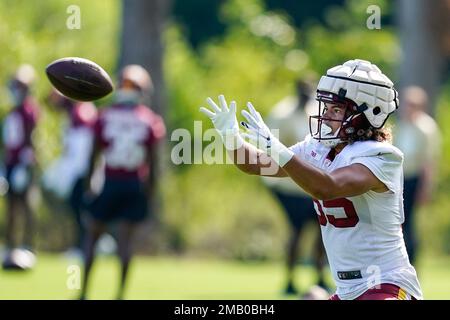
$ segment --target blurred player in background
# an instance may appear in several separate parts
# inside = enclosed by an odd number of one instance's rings
[[[81,299],[85,299],[91,269],[94,259],[94,250],[98,239],[105,231],[108,223],[115,221],[119,222],[118,231],[118,253],[121,263],[121,279],[117,298],[122,300],[124,292],[127,274],[132,255],[133,238],[137,226],[146,218],[148,211],[148,196],[152,187],[149,177],[149,170],[156,143],[165,136],[165,126],[162,118],[141,102],[153,89],[151,78],[145,69],[137,65],[128,65],[121,72],[118,87],[115,98],[115,103],[101,112],[95,126],[96,142],[95,153],[101,153],[105,161],[105,182],[102,190],[90,206],[91,218],[88,225],[87,238],[85,249],[85,270],[81,295]]]
[[[33,168],[35,164],[35,158],[32,135],[37,123],[39,112],[39,107],[31,95],[31,89],[35,79],[35,69],[29,65],[22,65],[17,70],[14,76],[9,83],[9,88],[13,103],[13,108],[6,116],[3,123],[3,132],[4,162],[6,170],[6,176],[9,187],[7,195],[6,244],[7,249],[3,264],[3,268],[24,269],[32,267],[35,259],[33,251],[34,220],[32,208],[29,201],[28,195],[33,178]],[[18,241],[17,236],[20,232],[19,227],[20,219],[24,219],[23,241]]]
[[[415,217],[414,213],[417,205],[423,205],[430,201],[434,185],[436,166],[439,160],[441,135],[437,124],[432,117],[428,115],[428,97],[426,92],[420,87],[411,86],[404,89],[401,94],[400,118],[395,127],[394,143],[404,154],[404,201],[405,221],[403,228],[407,250],[412,263],[416,262],[418,241],[415,229]]]
[[[82,214],[85,208],[84,199],[84,192],[88,184],[87,177],[90,167],[90,161],[92,156],[94,137],[94,127],[97,117],[97,110],[94,104],[90,102],[80,102],[69,99],[64,96],[54,89],[48,97],[48,103],[57,108],[57,110],[65,113],[68,119],[68,123],[63,132],[63,154],[45,170],[43,177],[43,184],[44,188],[56,195],[58,198],[64,200],[68,205],[75,221],[75,240],[74,247],[69,252],[73,254],[82,256],[83,242],[85,230]]]
[[[248,109],[241,112],[248,121],[240,123],[248,130],[244,135],[240,133],[236,115],[236,104],[233,100],[228,108],[224,96],[219,96],[219,106],[209,97],[208,102],[212,109],[199,109],[209,118],[222,137],[224,144],[235,164],[242,171],[249,174],[289,177],[313,197],[324,244],[331,270],[337,289],[331,300],[351,300],[422,299],[422,293],[415,269],[410,263],[403,238],[402,225],[404,221],[403,202],[403,153],[390,143],[390,132],[383,127],[388,118],[398,107],[398,98],[392,82],[376,65],[364,60],[355,59],[329,69],[321,78],[317,87],[318,113],[310,118],[310,134],[302,141],[288,148],[272,133],[251,103],[247,103]],[[254,145],[244,141],[243,136],[248,138]]]
[[[300,238],[309,222],[313,222],[316,222],[316,216],[313,202],[310,196],[290,179],[282,179],[271,177],[262,177],[264,182],[278,199],[286,214],[289,222],[290,234],[287,251],[286,263],[287,271],[287,282],[284,290],[286,294],[297,294],[298,292],[295,286],[295,268],[299,254],[298,246]],[[312,87],[308,82],[299,80],[296,84],[296,96],[290,96],[285,98],[277,104],[267,118],[267,125],[271,128],[279,128],[280,132],[280,140],[288,145],[292,145],[304,139],[309,132],[309,112],[312,112],[317,103],[314,99]],[[320,231],[315,223],[312,225],[315,230],[315,241],[313,253],[313,263],[318,275],[317,285],[323,288],[326,287],[324,276],[324,269],[326,262],[325,254],[320,236]]]

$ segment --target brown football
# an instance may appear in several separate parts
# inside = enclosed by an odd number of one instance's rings
[[[113,85],[110,77],[106,71],[97,64],[87,59],[75,57],[68,57],[66,58],[58,59],[47,66],[46,73],[50,81],[56,89],[69,98],[81,101],[93,101],[104,97],[113,91]]]

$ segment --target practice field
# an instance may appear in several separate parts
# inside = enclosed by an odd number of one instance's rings
[[[282,263],[249,263],[198,259],[154,257],[137,257],[132,266],[126,298],[131,299],[287,299],[280,291],[282,287],[284,271]],[[36,269],[25,273],[0,271],[0,299],[73,299],[78,296],[77,283],[77,267],[73,262],[61,255],[40,254]],[[427,259],[420,267],[419,275],[426,299],[450,299],[450,258]],[[95,266],[89,295],[89,299],[114,299],[118,282],[119,265],[113,257],[100,257]],[[310,267],[298,267],[298,282],[300,287],[305,290],[312,282],[312,271]],[[289,299],[295,298],[290,295]]]

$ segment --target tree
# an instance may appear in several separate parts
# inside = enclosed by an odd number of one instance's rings
[[[397,10],[399,25],[399,32],[402,48],[402,60],[400,70],[400,84],[402,88],[409,85],[417,85],[422,87],[428,93],[430,100],[430,113],[434,115],[434,108],[444,73],[447,70],[446,65],[446,56],[449,52],[448,39],[448,24],[450,9],[446,6],[444,1],[400,0],[397,5]]]
[[[155,90],[150,103],[151,108],[164,117],[167,111],[165,100],[165,87],[163,71],[163,56],[164,51],[162,39],[166,21],[171,7],[171,0],[123,0],[122,21],[122,27],[120,47],[120,55],[118,65],[119,69],[128,64],[137,64],[141,65],[149,71],[152,78]],[[152,161],[150,170],[151,174],[151,183],[153,186],[161,175],[161,164],[165,162],[162,158],[165,153],[166,146],[162,142],[157,149],[152,151]],[[159,212],[161,208],[159,197],[153,191],[150,195],[150,200],[151,211]]]
[[[152,109],[161,114],[165,114],[165,100],[164,95],[165,89],[163,71],[163,43],[162,38],[166,20],[171,7],[171,0],[123,0],[122,21],[122,29],[120,46],[119,68],[129,64],[139,64],[146,68],[150,73],[155,87],[155,93],[152,99]]]

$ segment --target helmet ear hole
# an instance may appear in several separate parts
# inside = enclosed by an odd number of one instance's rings
[[[349,127],[345,129],[345,133],[349,135],[354,133],[354,131],[355,131],[353,127]]]
[[[381,113],[381,108],[377,106],[377,108],[376,106],[373,110],[373,114],[375,115],[379,115],[377,114]]]

